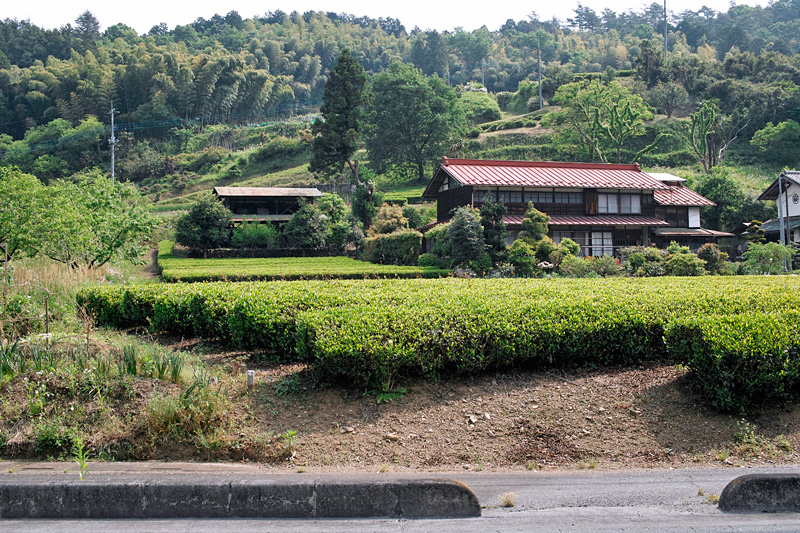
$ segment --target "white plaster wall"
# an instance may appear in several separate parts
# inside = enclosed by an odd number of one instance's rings
[[[792,184],[784,191],[784,195],[780,198],[782,207],[785,208],[786,204],[786,196],[788,193],[788,212],[789,216],[800,216],[800,185]],[[794,203],[795,194],[798,202]]]
[[[688,207],[688,216],[689,222],[688,224],[689,228],[697,228],[701,227],[700,220],[700,207]]]

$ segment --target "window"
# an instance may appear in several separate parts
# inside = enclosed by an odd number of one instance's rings
[[[522,202],[522,191],[502,191],[500,194],[500,199],[505,203],[509,203],[511,202],[518,203]]]
[[[589,244],[589,237],[590,233],[585,231],[553,231],[553,239],[556,244],[560,243],[564,238],[569,238],[575,242],[580,246],[580,250],[579,255],[583,256],[590,255]]]
[[[561,192],[555,192],[554,195],[554,203],[568,203],[575,204],[582,203],[582,193],[578,193],[572,192],[573,193]]]
[[[480,190],[474,190],[473,193],[473,203],[481,203],[485,202],[485,198],[487,194],[489,195],[491,200],[494,201],[494,195],[492,191]]]
[[[591,238],[592,242],[590,255],[594,256],[607,255],[613,255],[613,243],[612,232],[591,232]]]
[[[524,194],[524,202],[543,203],[553,203],[553,193],[549,192],[530,192],[526,191]]]
[[[603,214],[615,214],[619,213],[626,214],[641,214],[641,195],[635,194],[618,194],[612,193],[610,194],[602,193],[598,195],[598,213]]]
[[[620,194],[620,213],[627,214],[641,214],[641,195],[624,194]]]

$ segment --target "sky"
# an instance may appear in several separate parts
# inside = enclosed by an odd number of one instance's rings
[[[84,0],[80,2],[66,2],[62,0],[44,0],[29,2],[8,0],[0,10],[0,19],[28,20],[40,27],[55,28],[74,22],[78,15],[88,9],[99,19],[102,29],[122,21],[142,35],[155,25],[165,21],[170,28],[190,23],[200,17],[208,18],[217,13],[223,15],[235,9],[244,19],[270,11],[330,11],[374,18],[389,17],[399,19],[409,31],[416,25],[422,29],[451,30],[459,26],[469,31],[486,25],[490,31],[496,30],[508,19],[525,20],[532,11],[536,12],[541,20],[549,20],[556,17],[562,20],[572,16],[578,0],[545,3],[502,0],[470,3],[462,1],[442,0],[408,0],[386,3],[373,0],[259,0],[229,0],[225,2],[205,0],[186,1],[150,0],[116,1]],[[633,9],[639,11],[651,1],[597,0],[582,0],[582,5],[592,8],[599,14],[607,7],[620,13]],[[708,0],[699,2],[690,0],[667,0],[668,10],[677,13],[689,9],[696,10],[704,5],[718,11],[726,11],[733,2],[726,0]],[[740,3],[758,5],[754,0]]]

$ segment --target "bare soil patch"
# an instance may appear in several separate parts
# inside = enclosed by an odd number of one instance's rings
[[[303,365],[269,365],[250,358],[247,353],[212,350],[205,357],[207,362],[227,370],[237,385],[231,391],[232,403],[250,414],[251,423],[273,435],[297,430],[296,451],[288,463],[291,467],[364,470],[453,470],[691,466],[788,463],[798,460],[795,451],[800,445],[800,410],[795,406],[766,409],[745,419],[708,409],[686,368],[658,364],[633,368],[585,369],[571,372],[509,371],[478,376],[444,379],[436,382],[418,381],[404,385],[406,392],[394,400],[378,403],[376,396],[339,386],[315,389],[311,375]],[[256,389],[251,395],[245,392],[245,370],[255,369]]]
[[[149,378],[138,378],[102,392],[79,386],[77,396],[69,396],[67,388],[76,388],[56,376],[45,380],[49,402],[38,419],[28,415],[35,375],[0,384],[0,428],[7,441],[1,455],[10,458],[70,458],[69,452],[42,440],[47,425],[62,420],[64,426],[83,428],[96,457],[119,460],[257,461],[281,470],[391,471],[484,470],[502,471],[551,469],[733,466],[748,464],[785,464],[797,462],[800,445],[800,409],[795,405],[765,409],[746,418],[716,412],[707,407],[693,378],[685,368],[661,364],[624,368],[578,369],[569,372],[508,370],[483,375],[404,383],[405,391],[390,399],[340,385],[316,388],[310,371],[303,364],[273,364],[245,351],[235,351],[193,339],[155,338],[168,348],[195,353],[219,378],[218,388],[225,393],[221,424],[201,433],[162,436],[147,430],[147,410],[158,395],[181,393],[179,386]],[[246,389],[246,370],[255,370],[255,389]]]

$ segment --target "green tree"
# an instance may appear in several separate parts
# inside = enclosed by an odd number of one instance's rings
[[[309,250],[323,248],[326,244],[326,239],[328,231],[328,226],[319,209],[312,204],[305,204],[295,213],[286,225],[284,231],[284,235],[292,247]]]
[[[312,129],[315,136],[313,143],[313,155],[309,167],[310,171],[324,175],[337,175],[342,173],[345,165],[349,166],[358,185],[362,185],[360,180],[359,161],[353,158],[359,148],[363,107],[366,102],[367,87],[367,79],[363,68],[351,54],[349,49],[343,49],[335,68],[330,71],[323,95],[323,101],[320,111],[322,118],[314,122]]]
[[[463,111],[458,104],[458,93],[436,77],[427,77],[413,66],[394,62],[388,69],[376,75],[373,80],[373,102],[370,115],[370,124],[366,141],[371,163],[379,173],[391,169],[406,170],[415,169],[420,182],[425,180],[425,167],[441,158],[464,130],[465,122]]]
[[[499,262],[505,259],[507,255],[507,247],[505,241],[508,234],[503,218],[507,211],[505,204],[501,202],[496,203],[491,201],[490,195],[487,194],[480,211],[480,223],[483,229],[483,237],[489,254],[493,263]]]
[[[203,252],[203,257],[207,258],[209,249],[222,246],[228,243],[232,213],[223,203],[212,194],[208,193],[203,195],[190,207],[189,211],[178,219],[176,230],[176,241],[180,244]]]
[[[373,219],[376,214],[378,209],[375,203],[376,198],[371,193],[369,188],[365,186],[358,186],[353,195],[351,208],[353,216],[356,220],[362,223],[364,229],[368,229],[371,225]]]
[[[791,246],[783,246],[774,242],[767,243],[751,243],[747,251],[743,253],[745,267],[748,271],[758,274],[778,274],[784,272],[784,262],[789,262],[796,252]]]
[[[3,200],[0,204],[0,242],[6,243],[9,257],[13,257],[21,250],[31,250],[31,245],[35,241],[36,215],[43,207],[42,201],[43,186],[36,176],[22,173],[17,167],[0,167],[0,196]]]
[[[718,245],[714,243],[706,243],[697,251],[697,257],[705,262],[705,269],[710,274],[718,274],[722,272],[728,259],[728,254],[720,250]]]
[[[148,240],[158,221],[150,214],[148,203],[131,183],[114,182],[98,168],[72,176],[70,180],[59,180],[45,188],[42,209],[38,212],[36,233],[38,237],[33,245],[37,252],[74,268],[82,265],[89,268],[97,268],[114,259],[138,262],[148,248]]]
[[[562,113],[577,131],[582,141],[594,156],[604,162],[608,161],[607,151],[614,151],[616,162],[621,162],[621,149],[630,139],[644,134],[644,120],[652,119],[652,114],[640,96],[632,93],[616,81],[605,84],[597,80],[593,80],[587,84],[580,82],[572,83],[559,87],[552,101],[567,108]],[[641,151],[634,160],[650,149],[659,141],[658,137],[652,144]]]
[[[409,228],[409,220],[404,216],[402,207],[397,205],[383,204],[379,210],[373,224],[370,229],[373,234],[381,234],[392,233],[401,229],[405,229]]]
[[[688,104],[689,100],[689,95],[685,88],[681,84],[674,81],[668,82],[660,82],[647,93],[647,97],[649,102],[653,107],[667,115],[667,118],[671,118],[672,114],[677,110]]]
[[[522,225],[524,232],[523,238],[530,244],[533,245],[544,237],[547,233],[550,220],[549,216],[535,208],[533,203],[529,202],[528,206],[522,221]]]
[[[755,132],[750,142],[751,146],[757,148],[763,155],[766,163],[781,166],[795,166],[800,160],[800,149],[798,145],[800,141],[800,124],[790,119],[775,126],[772,122],[768,122],[764,128]]]
[[[465,206],[456,209],[451,220],[448,235],[450,241],[452,258],[454,265],[465,264],[480,258],[486,253],[486,247],[484,243],[481,225],[473,209]]]

